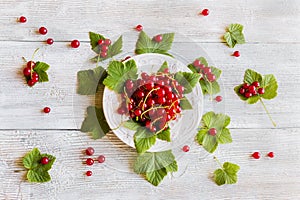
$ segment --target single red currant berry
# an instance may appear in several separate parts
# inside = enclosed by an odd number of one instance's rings
[[[205,74],[210,74],[211,72],[211,68],[209,67],[204,67],[203,72]]]
[[[103,39],[99,39],[101,40],[98,40],[98,45],[103,45],[105,41]]]
[[[240,88],[239,92],[240,94],[244,94],[245,93],[245,89],[243,87],[241,88]]]
[[[203,16],[208,16],[209,14],[209,10],[207,9],[203,9],[201,13],[202,13]]]
[[[32,74],[32,79],[34,82],[38,82],[39,80],[39,75],[35,72],[33,73]]]
[[[105,156],[104,155],[100,155],[97,159],[99,163],[101,163],[105,162]]]
[[[235,51],[233,54],[233,56],[238,57],[240,56],[240,52],[239,51]]]
[[[94,160],[92,158],[88,158],[86,161],[86,164],[90,166],[94,164]]]
[[[49,161],[48,157],[42,157],[41,161],[39,162],[44,165],[45,165],[49,163]]]
[[[217,102],[221,102],[222,100],[222,96],[216,96],[215,99]]]
[[[101,51],[103,52],[107,52],[108,50],[108,46],[104,45],[101,47]]]
[[[27,67],[30,68],[30,69],[35,67],[35,62],[33,61],[28,61],[27,63]]]
[[[136,116],[140,116],[142,113],[141,109],[136,109],[134,112],[134,113]]]
[[[94,154],[94,148],[90,147],[88,147],[85,151],[86,155],[91,156]]]
[[[73,40],[71,43],[71,47],[74,48],[78,48],[80,46],[80,42],[77,40]]]
[[[107,52],[101,52],[100,55],[101,58],[103,58],[107,57]]]
[[[48,38],[46,41],[47,44],[52,45],[54,42],[55,41],[51,38]]]
[[[216,76],[213,74],[210,73],[206,75],[209,82],[214,82],[216,80]]]
[[[253,158],[255,159],[259,159],[260,157],[260,153],[258,152],[254,152],[252,155]]]
[[[201,63],[201,61],[197,59],[193,62],[193,66],[198,67],[200,67]]]
[[[139,24],[140,25],[138,25],[134,28],[138,31],[142,31],[143,30],[143,26]]]
[[[267,155],[268,157],[273,158],[274,156],[274,152],[269,152]]]
[[[248,83],[244,83],[243,86],[244,89],[248,89],[250,85]]]
[[[30,80],[28,80],[27,84],[29,84],[27,85],[31,87],[34,86],[36,82],[34,82],[31,78]]]
[[[259,94],[264,94],[265,93],[264,88],[259,88],[258,91]]]
[[[184,145],[186,146],[183,146],[182,150],[185,152],[187,152],[191,149],[190,148],[188,145]]]
[[[260,87],[260,83],[257,81],[255,81],[251,84],[256,87]]]
[[[92,176],[92,171],[87,171],[86,174],[86,176]]]
[[[126,113],[126,108],[120,107],[119,106],[118,111],[117,109],[118,114],[122,115]]]
[[[209,128],[209,134],[213,136],[215,136],[217,134],[217,130],[215,128],[211,128],[210,130]]]
[[[44,27],[40,27],[39,29],[39,33],[43,35],[46,35],[47,33],[47,29]]]
[[[27,67],[26,66],[23,70],[24,77],[25,76],[30,76],[31,74],[31,68]]]
[[[43,109],[44,113],[50,113],[51,110],[50,107],[46,107]]]
[[[248,92],[246,92],[245,95],[246,98],[248,98],[252,97],[252,93]]]
[[[160,42],[161,42],[163,38],[162,35],[156,35],[154,38],[155,41],[159,43]]]
[[[26,17],[22,16],[19,18],[19,22],[24,23],[27,21]]]
[[[111,40],[109,39],[105,39],[104,44],[108,46],[111,44]]]

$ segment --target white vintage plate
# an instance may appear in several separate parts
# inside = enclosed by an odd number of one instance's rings
[[[171,142],[163,141],[157,138],[155,145],[148,150],[151,152],[155,152],[168,150],[183,146],[189,141],[194,138],[196,133],[202,116],[203,108],[203,99],[201,87],[198,83],[191,93],[186,95],[187,98],[193,106],[193,110],[183,110],[182,115],[175,120],[170,123],[171,135]],[[120,126],[120,127],[113,131],[116,136],[125,143],[131,147],[135,148],[133,137],[135,132],[119,125],[130,118],[127,116],[118,114],[117,110],[120,105],[120,95],[106,87],[104,90],[103,99],[103,108],[106,119],[111,129],[113,129]],[[150,53],[134,56],[130,59],[135,59],[138,69],[138,73],[145,72],[149,73],[156,72],[165,61],[169,62],[168,63],[170,72],[172,73],[180,71],[185,71],[190,72],[186,65],[179,61],[169,56],[158,54]]]

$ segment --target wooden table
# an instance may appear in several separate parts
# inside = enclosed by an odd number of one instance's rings
[[[300,74],[299,66],[300,60],[300,2],[296,0],[263,0],[241,1],[237,0],[171,1],[164,0],[156,1],[143,0],[93,1],[68,0],[54,1],[47,0],[31,1],[1,0],[0,5],[0,81],[0,199],[300,199],[300,125],[300,95],[298,90]],[[211,180],[212,172],[218,167],[211,155],[201,158],[201,147],[191,149],[187,171],[182,176],[177,178],[167,177],[159,187],[154,187],[129,169],[125,172],[117,171],[124,166],[111,166],[108,161],[116,159],[122,153],[124,163],[132,161],[123,153],[131,149],[111,135],[101,140],[92,140],[89,135],[80,132],[78,126],[85,116],[85,110],[91,99],[76,101],[76,71],[95,67],[88,59],[92,54],[89,45],[88,32],[93,31],[112,36],[131,30],[136,24],[141,24],[145,27],[155,27],[169,30],[186,35],[204,48],[217,67],[223,70],[222,78],[226,95],[225,102],[226,113],[233,119],[230,125],[234,143],[220,146],[216,154],[222,162],[227,161],[238,163],[241,167],[238,184],[219,187]],[[274,128],[265,113],[261,104],[247,105],[234,94],[233,87],[241,82],[244,71],[250,67],[264,74],[273,73],[279,82],[278,97],[266,103],[278,126]],[[22,168],[21,163],[22,156],[33,147],[38,147],[43,152],[47,152],[57,156],[57,161],[51,171],[52,181],[44,184],[32,184],[23,180],[25,172],[13,172]],[[22,56],[30,58],[35,48],[41,48],[35,58],[51,64],[49,72],[50,82],[30,88],[25,84],[22,74],[24,63]],[[240,23],[244,25],[247,43],[230,50],[220,39],[229,23]],[[105,154],[108,160],[106,164],[92,166],[94,175],[88,178],[83,173],[90,168],[81,163],[84,157],[81,151],[92,145],[98,154]],[[79,49],[69,48],[69,42],[74,39],[82,41]],[[48,34],[44,36],[35,33],[40,26],[48,27]],[[259,151],[263,154],[260,160],[250,159],[252,151]],[[207,18],[198,14],[204,8],[209,8],[210,14]],[[22,15],[26,16],[28,20],[24,25],[15,21]],[[55,42],[51,47],[43,43],[49,37],[54,38]],[[230,56],[235,49],[241,51],[241,57],[237,58]],[[45,105],[52,108],[50,115],[41,112]],[[275,158],[269,160],[265,155],[270,151],[275,151]],[[116,147],[116,151],[108,152],[113,143]]]

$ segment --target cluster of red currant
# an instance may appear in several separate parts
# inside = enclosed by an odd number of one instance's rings
[[[167,68],[163,73],[159,72],[155,74],[148,75],[147,73],[143,72],[140,79],[136,80],[126,80],[125,85],[124,92],[121,94],[122,100],[121,106],[118,108],[117,112],[120,114],[125,114],[129,115],[131,119],[143,126],[147,128],[152,132],[158,132],[168,128],[168,122],[177,118],[177,114],[181,114],[180,99],[183,97],[184,87],[179,84],[168,71]]]
[[[256,95],[260,94],[264,94],[264,88],[260,87],[260,83],[258,81],[254,81],[250,86],[248,83],[244,83],[239,90],[239,93],[244,96],[244,97],[249,98]]]
[[[111,44],[111,40],[109,39],[102,39],[98,40],[98,41],[100,57],[103,58],[107,57],[107,52],[109,48],[109,47]]]
[[[35,62],[33,61],[28,61],[25,68],[23,69],[23,73],[26,78],[28,86],[32,87],[33,86],[39,81],[39,77],[38,73],[34,71],[35,66]]]
[[[99,155],[97,159],[89,158],[86,159],[85,163],[90,166],[94,164],[94,161],[98,161],[98,163],[104,163],[105,161],[105,156],[103,155]],[[93,155],[95,151],[94,148],[90,147],[89,147],[85,150],[85,154],[89,156],[92,156]],[[88,170],[86,173],[86,176],[92,176],[92,171]]]
[[[212,72],[211,68],[202,64],[200,60],[196,59],[193,63],[193,65],[197,70],[198,73],[202,74],[202,78],[200,79],[205,79],[209,81],[210,82],[214,82],[216,79],[216,77]]]

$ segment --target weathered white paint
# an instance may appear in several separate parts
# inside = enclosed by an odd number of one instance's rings
[[[300,3],[296,0],[271,0],[241,1],[235,0],[211,1],[152,1],[148,0],[118,1],[58,1],[40,0],[22,1],[1,0],[0,5],[0,129],[0,199],[162,199],[300,199],[300,175],[299,167],[300,139],[299,133],[300,115],[300,95],[298,94],[300,53],[299,25],[300,21]],[[231,126],[234,143],[220,146],[216,154],[221,161],[230,161],[240,164],[239,182],[235,185],[218,187],[210,179],[212,172],[218,167],[211,155],[207,155],[197,144],[192,145],[192,150],[180,160],[180,172],[173,175],[178,178],[166,178],[159,187],[153,187],[142,178],[131,171],[131,166],[135,156],[135,152],[111,134],[102,140],[92,141],[88,135],[77,130],[84,117],[85,109],[94,99],[75,94],[77,70],[95,67],[87,60],[94,55],[89,49],[88,38],[88,31],[97,31],[109,36],[117,35],[124,31],[130,31],[132,27],[139,23],[144,25],[148,30],[152,27],[174,31],[188,36],[202,46],[217,67],[223,70],[222,79],[226,96],[223,108],[232,119]],[[241,82],[244,70],[250,67],[265,74],[274,73],[279,83],[278,98],[265,102],[278,126],[275,130],[268,119],[261,105],[245,105],[233,92],[233,87]],[[24,172],[15,173],[14,170],[22,169],[20,159],[27,151],[36,146],[44,152],[52,153],[57,156],[57,161],[52,171],[52,182],[44,184],[30,184],[23,181]],[[49,71],[50,83],[36,85],[34,88],[28,88],[24,83],[21,72],[23,65],[22,56],[30,58],[33,50],[42,47],[36,58],[49,63],[51,67]],[[231,49],[224,45],[220,39],[227,25],[236,22],[244,24],[247,44]],[[108,162],[88,167],[82,163],[85,157],[81,150],[92,145],[96,150],[96,155],[105,154]],[[79,39],[83,42],[79,49],[68,48],[71,39]],[[45,36],[40,36],[35,32],[39,26],[47,26],[49,33]],[[259,160],[251,160],[248,155],[257,150],[264,156]],[[49,37],[54,37],[55,43],[51,46],[46,46],[41,42]],[[28,18],[27,24],[20,24],[15,21],[22,14]],[[207,17],[197,15],[204,8],[210,8],[211,14]],[[45,106],[50,106],[53,111],[48,115],[42,114],[41,109]],[[229,55],[235,50],[240,50],[241,58],[234,58]],[[273,160],[264,157],[270,151],[274,151],[276,156]],[[87,169],[92,169],[94,175],[88,178],[83,175]],[[196,52],[190,52],[190,59],[195,58]],[[186,166],[182,163],[187,163],[188,172],[183,173]]]

